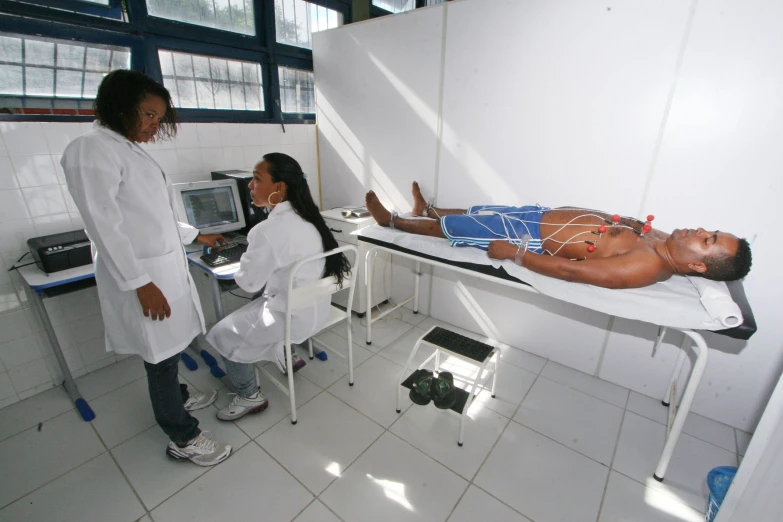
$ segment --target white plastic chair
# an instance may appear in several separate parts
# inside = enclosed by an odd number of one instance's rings
[[[284,340],[291,414],[291,424],[297,424],[294,384],[294,374],[292,364],[291,331],[291,316],[293,311],[311,305],[316,299],[339,292],[345,289],[349,289],[349,293],[346,311],[332,304],[329,318],[319,332],[314,333],[308,341],[310,359],[313,359],[312,337],[342,321],[346,321],[347,331],[348,367],[349,385],[353,387],[353,367],[352,344],[351,313],[355,284],[358,271],[354,261],[350,276],[343,278],[342,286],[338,285],[336,277],[326,277],[312,283],[295,288],[293,287],[296,274],[301,267],[311,262],[336,254],[350,251],[354,252],[354,260],[358,259],[358,248],[352,245],[346,245],[317,255],[306,258],[296,263],[290,271],[287,288],[288,297],[285,318],[285,336]],[[319,341],[322,346],[340,357],[344,356]],[[255,365],[256,379],[260,384],[259,371],[266,371]]]

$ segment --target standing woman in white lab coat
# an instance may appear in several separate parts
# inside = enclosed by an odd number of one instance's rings
[[[94,104],[96,119],[93,130],[70,143],[61,160],[69,189],[84,221],[87,233],[93,244],[95,275],[105,328],[106,348],[120,354],[136,354],[142,357],[147,373],[150,397],[156,420],[170,440],[166,454],[174,460],[190,460],[203,467],[217,464],[229,456],[232,447],[212,440],[198,428],[198,420],[188,413],[213,403],[217,394],[190,391],[178,382],[178,356],[205,327],[199,299],[187,266],[183,244],[195,241],[214,247],[223,236],[199,234],[197,229],[176,220],[169,180],[161,168],[138,144],[176,135],[176,114],[169,92],[159,84],[139,71],[117,70],[108,74],[102,81]]]
[[[270,211],[268,218],[251,229],[248,235],[248,248],[241,258],[235,281],[245,291],[255,293],[265,288],[264,294],[228,316],[215,325],[206,338],[224,358],[227,372],[237,392],[232,402],[216,414],[220,420],[235,420],[247,414],[263,411],[269,404],[256,383],[253,363],[264,360],[274,361],[285,372],[284,341],[288,278],[293,265],[303,259],[337,248],[337,243],[313,201],[306,179],[298,162],[283,153],[269,153],[254,167],[252,180],[249,185],[254,205],[267,207]],[[300,343],[321,330],[330,315],[330,295],[316,299],[311,306],[298,309],[291,314],[291,342]],[[345,256],[341,253],[306,264],[297,272],[294,288],[305,285],[324,277],[336,276],[340,283],[350,271],[350,264]],[[304,360],[292,361],[295,370],[304,365]]]

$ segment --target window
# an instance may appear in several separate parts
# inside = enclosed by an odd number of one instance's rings
[[[114,69],[130,69],[130,48],[87,43],[0,32],[0,95],[4,107],[49,109],[54,108],[88,108],[95,97],[99,85],[105,74]]]
[[[275,0],[275,10],[276,42],[311,49],[311,34],[318,31],[337,27],[343,25],[343,18],[342,13],[322,6],[316,5],[300,0]]]
[[[175,107],[182,108],[261,111],[265,110],[261,67],[259,63],[163,50],[158,51],[164,86],[170,91]]]
[[[82,13],[105,18],[122,19],[123,15],[122,8],[122,3],[127,0],[20,0],[16,0],[15,3],[20,4],[20,8],[24,9],[25,4],[36,4],[47,7],[53,7],[57,9],[74,13]]]
[[[121,68],[144,71],[167,88],[183,122],[231,121],[235,122],[312,121],[315,113],[312,47],[312,33],[341,26],[351,11],[352,0],[0,0],[0,92],[0,120],[30,120],[26,115],[37,114],[42,121],[62,120],[87,121],[100,82],[110,70]]]
[[[415,9],[416,5],[416,0],[372,0],[372,5],[393,13],[398,13]]]
[[[281,109],[283,113],[315,113],[315,101],[313,80],[314,76],[311,71],[279,66],[278,69],[281,98]]]
[[[251,36],[256,35],[253,10],[253,0],[146,0],[148,13],[153,16],[213,28],[224,30]]]

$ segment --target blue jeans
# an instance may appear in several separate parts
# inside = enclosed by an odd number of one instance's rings
[[[145,361],[144,364],[147,374],[149,393],[156,421],[172,442],[179,445],[183,445],[198,436],[201,431],[198,427],[199,421],[184,409],[184,403],[189,397],[186,385],[178,383],[178,363],[180,358],[178,354],[156,364],[152,364]]]
[[[252,363],[240,363],[228,360],[227,358],[223,357],[224,364],[228,375],[237,393],[241,397],[246,398],[255,394],[259,389],[256,380],[254,367]]]
[[[233,362],[224,357],[223,358],[227,373],[239,396],[245,398],[252,396],[259,390],[256,380],[253,364]],[[262,296],[265,289],[265,285],[261,290],[254,294],[250,301],[255,300]]]

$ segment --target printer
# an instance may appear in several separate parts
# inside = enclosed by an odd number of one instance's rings
[[[34,261],[40,270],[46,273],[51,273],[90,264],[92,264],[91,243],[84,230],[73,231],[28,239],[27,243]]]

